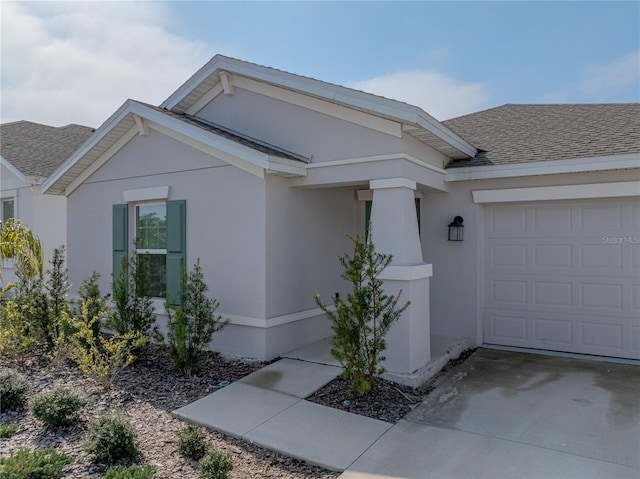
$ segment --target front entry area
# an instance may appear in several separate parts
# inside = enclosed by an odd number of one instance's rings
[[[504,205],[489,205],[484,208],[484,298],[483,323],[484,343],[632,359],[640,359],[640,204],[636,198],[618,198],[605,200],[544,201]]]

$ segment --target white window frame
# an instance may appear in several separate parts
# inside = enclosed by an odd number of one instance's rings
[[[13,191],[9,191],[5,193],[7,195],[0,198],[0,220],[5,222],[4,213],[4,203],[7,201],[13,201],[13,217],[16,221],[18,219],[17,202],[17,194]]]
[[[134,208],[134,227],[135,239],[137,243],[138,237],[138,232],[137,228],[138,222],[138,206],[165,205],[165,222],[166,220],[166,200],[151,200],[149,201],[145,201],[133,203],[132,205]],[[165,259],[167,254],[167,249],[138,248],[136,244],[135,253],[137,255],[143,254],[156,255],[165,255]],[[155,296],[152,298],[161,298],[164,296]]]

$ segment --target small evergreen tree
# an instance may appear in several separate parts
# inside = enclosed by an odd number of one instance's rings
[[[182,275],[180,305],[176,306],[171,304],[170,297],[164,302],[168,317],[168,340],[169,358],[174,365],[185,373],[190,375],[196,370],[201,359],[205,348],[215,333],[221,330],[228,322],[214,312],[220,306],[217,300],[208,298],[206,294],[208,287],[204,281],[199,261],[199,258],[190,273]]]
[[[398,304],[402,291],[394,296],[387,295],[383,288],[383,282],[378,276],[391,263],[392,256],[375,252],[373,241],[365,242],[358,235],[349,237],[354,244],[353,256],[344,255],[338,258],[344,269],[342,277],[353,285],[353,289],[348,295],[346,301],[338,298],[333,298],[334,312],[329,310],[327,305],[322,304],[319,295],[315,295],[315,302],[327,315],[331,322],[334,335],[332,342],[332,354],[345,369],[345,375],[351,382],[351,387],[357,395],[367,394],[372,388],[375,375],[385,372],[380,364],[385,358],[381,355],[386,348],[385,336],[392,325],[408,306],[409,301],[399,308]]]
[[[76,312],[76,316],[82,316],[82,305],[86,305],[88,318],[98,317],[98,320],[92,324],[93,334],[96,339],[99,335],[103,320],[106,320],[110,315],[109,309],[107,305],[107,298],[102,296],[99,288],[98,281],[100,274],[94,270],[88,279],[83,280],[79,289],[79,294],[80,298],[78,310]]]
[[[147,262],[134,251],[129,259],[123,258],[119,274],[113,280],[112,286],[113,292],[113,298],[116,308],[114,315],[107,321],[107,326],[121,335],[131,332],[138,332],[145,336],[151,336],[155,321],[154,310],[151,300],[151,295],[147,280]]]

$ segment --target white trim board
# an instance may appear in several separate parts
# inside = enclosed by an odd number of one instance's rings
[[[623,182],[592,184],[541,187],[519,188],[492,190],[478,190],[472,191],[473,201],[477,204],[534,201],[604,198],[625,197],[640,197],[640,181]]]
[[[359,164],[364,163],[369,163],[385,161],[404,160],[426,168],[442,174],[446,174],[446,170],[435,166],[404,153],[393,153],[395,154],[380,155],[364,157],[352,158],[313,163],[306,165],[306,169],[312,169]]]
[[[445,182],[530,176],[567,173],[573,173],[640,168],[640,153],[583,158],[542,161],[526,163],[500,165],[454,168],[446,170]]]

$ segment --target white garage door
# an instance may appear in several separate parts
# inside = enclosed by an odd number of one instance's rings
[[[484,210],[484,343],[636,359],[640,359],[640,204],[637,199],[607,199],[558,202],[541,202],[503,206],[486,206]]]

